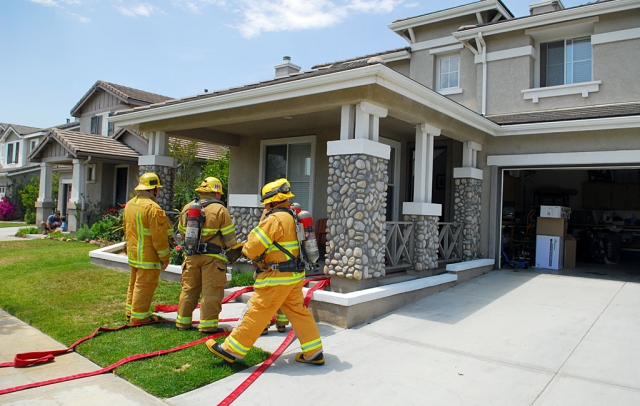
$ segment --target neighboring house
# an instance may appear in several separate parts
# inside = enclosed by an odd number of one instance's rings
[[[40,165],[28,161],[29,154],[34,151],[46,134],[47,130],[39,128],[10,124],[0,124],[0,196],[14,197],[15,189],[25,185],[31,177],[39,175]],[[53,127],[73,131],[79,129],[79,123],[67,121],[67,123]]]
[[[36,204],[38,222],[56,208],[69,217],[69,231],[75,231],[84,222],[93,223],[107,207],[115,207],[129,200],[141,171],[155,170],[155,167],[139,167],[139,157],[151,151],[166,153],[166,149],[159,149],[136,131],[116,127],[106,119],[116,111],[170,100],[172,98],[103,81],[97,81],[71,110],[71,115],[77,118],[78,131],[69,131],[62,128],[52,128],[44,131],[42,139],[35,149],[30,151],[28,158],[45,181],[41,182],[40,196]],[[199,142],[198,162],[203,164],[206,159],[216,159],[225,153],[222,146],[209,146]],[[57,206],[49,197],[52,185],[51,180],[53,172],[60,172]],[[168,173],[163,176],[165,191],[172,191],[172,182],[166,178]],[[167,204],[172,200],[172,192],[165,192],[160,199]],[[173,165],[173,158],[163,161]]]
[[[229,205],[238,229],[248,229],[259,220],[259,190],[264,183],[284,175],[291,181],[295,199],[317,219],[327,218],[328,239],[325,273],[332,276],[331,289],[344,291],[372,286],[390,271],[406,268],[430,272],[444,261],[489,258],[500,268],[503,202],[512,199],[523,223],[530,209],[546,202],[557,204],[552,191],[560,191],[561,203],[577,211],[590,208],[588,169],[611,173],[609,180],[616,179],[621,168],[637,172],[640,167],[640,69],[640,3],[636,0],[597,1],[566,9],[559,0],[532,3],[530,16],[515,18],[500,0],[485,0],[393,22],[388,27],[409,43],[407,47],[318,66],[304,72],[287,58],[277,67],[274,79],[116,112],[108,119],[117,126],[146,133],[160,151],[170,136],[230,146]],[[640,214],[640,198],[636,183],[625,183],[624,204],[608,193],[605,207],[623,212],[622,207]],[[162,166],[163,156],[155,153],[155,163]]]

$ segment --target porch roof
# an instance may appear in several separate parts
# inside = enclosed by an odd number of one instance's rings
[[[508,126],[508,125],[551,122],[591,119],[632,116],[640,116],[640,102],[634,102],[630,103],[622,103],[570,108],[511,114],[487,116],[487,118],[499,125]]]
[[[57,129],[50,129],[44,139],[30,155],[29,160],[33,162],[44,161],[55,162],[59,162],[61,157],[63,160],[83,158],[90,156],[98,158],[109,159],[117,161],[129,161],[136,162],[139,155],[137,152],[125,144],[112,138],[104,136]],[[53,145],[58,145],[62,147],[61,149],[52,148]]]
[[[228,89],[220,90],[116,112],[108,120],[118,126],[143,132],[152,131],[165,131],[169,136],[238,147],[242,136],[261,136],[309,133],[321,128],[341,127],[341,107],[366,101],[388,110],[388,116],[380,119],[380,133],[386,136],[414,137],[416,125],[426,123],[440,129],[443,135],[462,141],[473,141],[483,144],[486,137],[497,134],[499,126],[472,110],[385,66],[380,57],[363,59],[334,64],[323,68]]]

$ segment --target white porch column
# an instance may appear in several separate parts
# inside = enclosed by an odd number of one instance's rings
[[[416,143],[414,177],[414,197],[413,202],[403,202],[403,208],[404,220],[414,222],[414,253],[413,264],[414,270],[420,271],[438,268],[438,252],[439,240],[438,221],[442,211],[441,205],[432,203],[432,188],[434,149],[434,137],[441,135],[441,129],[422,123],[416,127]]]
[[[43,162],[41,164],[40,174],[39,195],[35,203],[36,213],[36,225],[39,225],[41,221],[44,221],[51,213],[54,208],[54,204],[51,197],[53,168],[51,163]]]
[[[463,225],[462,236],[462,259],[466,261],[481,258],[480,247],[480,227],[481,195],[483,175],[483,171],[477,168],[477,153],[482,150],[482,145],[472,141],[463,142],[462,161],[462,167],[454,168],[454,222],[459,223]]]
[[[79,158],[72,161],[73,165],[71,193],[67,210],[69,231],[77,231],[84,221],[83,217],[85,206],[84,202],[86,198],[86,167]]]
[[[176,163],[175,158],[168,156],[168,137],[166,133],[161,131],[149,133],[148,155],[140,156],[138,160],[139,170],[139,176],[148,172],[152,172],[157,174],[163,187],[157,201],[158,205],[167,211],[173,210],[173,188]]]
[[[365,139],[378,142],[379,136],[379,119],[387,116],[389,110],[366,101],[364,101],[355,105],[348,105],[342,106],[341,127],[340,140],[355,139]]]

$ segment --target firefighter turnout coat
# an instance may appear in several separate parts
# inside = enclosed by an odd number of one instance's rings
[[[151,314],[150,308],[153,295],[158,282],[163,263],[168,263],[170,256],[169,238],[173,233],[173,229],[163,209],[149,196],[141,191],[138,196],[131,199],[125,206],[123,217],[123,229],[126,241],[127,256],[131,272],[126,304],[126,313],[134,324],[148,321]]]
[[[243,249],[243,255],[252,260],[260,267],[254,286],[254,292],[249,302],[249,308],[237,326],[227,338],[223,345],[224,350],[239,358],[243,358],[261,334],[272,316],[280,309],[286,314],[296,332],[305,358],[310,359],[322,349],[322,343],[316,323],[310,311],[303,305],[304,299],[302,292],[305,274],[303,270],[296,272],[283,272],[274,269],[276,264],[288,261],[290,258],[272,243],[277,242],[297,258],[299,254],[299,246],[293,217],[289,212],[272,212],[252,230]],[[279,203],[276,208],[289,208],[289,201]]]

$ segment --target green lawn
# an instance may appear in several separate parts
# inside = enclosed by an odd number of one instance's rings
[[[90,263],[88,252],[96,247],[89,244],[51,240],[29,240],[0,243],[0,307],[15,316],[68,346],[80,338],[90,334],[99,326],[117,327],[125,323],[124,306],[129,274],[96,266]],[[197,388],[264,361],[270,354],[254,347],[245,359],[230,366],[212,354],[201,344],[175,353],[129,363],[117,368],[114,373],[158,397],[171,397]],[[101,366],[107,366],[126,356],[170,348],[204,337],[196,330],[179,332],[171,322],[152,325],[112,332],[102,332],[96,337],[76,347],[76,351]],[[161,280],[155,294],[153,304],[177,304],[181,284]]]
[[[0,222],[0,228],[15,227],[24,227],[27,225],[23,222],[6,222],[2,221],[4,222]]]

